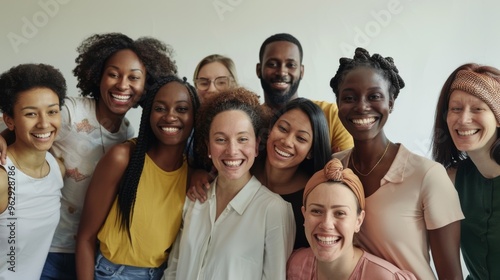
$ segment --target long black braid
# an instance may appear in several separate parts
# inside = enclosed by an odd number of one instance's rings
[[[196,119],[196,114],[200,105],[199,99],[193,86],[188,83],[185,78],[182,80],[175,76],[172,75],[160,78],[150,87],[142,104],[143,108],[138,136],[136,140],[135,148],[131,154],[129,163],[119,185],[118,194],[118,209],[119,207],[118,219],[120,219],[120,229],[126,229],[130,238],[130,228],[137,191],[138,186],[143,170],[146,153],[157,140],[151,128],[150,121],[150,117],[152,110],[152,105],[155,97],[161,87],[171,82],[177,82],[186,86],[188,90],[191,99],[193,110],[193,119]],[[192,146],[192,143],[186,146]]]
[[[362,48],[357,47],[353,59],[344,57],[339,59],[340,64],[336,74],[330,81],[330,86],[337,97],[339,93],[339,86],[348,72],[359,67],[368,67],[379,70],[382,75],[390,82],[389,92],[395,100],[397,98],[401,88],[404,88],[405,84],[403,80],[400,76],[397,68],[392,57],[387,57],[385,58],[378,54],[373,54],[371,57],[368,51]]]

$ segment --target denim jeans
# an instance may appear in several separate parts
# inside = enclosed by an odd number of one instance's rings
[[[75,253],[49,253],[45,262],[40,279],[43,280],[67,280],[76,279],[76,270]]]
[[[162,276],[166,267],[166,262],[161,266],[157,268],[148,268],[138,267],[123,265],[119,265],[115,264],[108,260],[99,252],[96,259],[95,272],[95,280],[113,279],[126,280],[140,279],[157,280],[161,279]]]

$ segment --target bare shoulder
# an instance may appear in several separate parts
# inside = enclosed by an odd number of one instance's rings
[[[112,163],[114,167],[126,167],[128,164],[130,160],[131,155],[135,147],[135,144],[131,142],[125,142],[123,143],[117,144],[112,147],[111,148],[103,157],[101,160],[102,162],[111,164]]]

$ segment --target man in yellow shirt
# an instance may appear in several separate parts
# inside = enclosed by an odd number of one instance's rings
[[[287,102],[298,97],[297,91],[301,80],[304,74],[304,65],[302,65],[303,51],[300,42],[292,35],[285,33],[279,33],[271,36],[265,40],[261,46],[259,54],[259,62],[256,66],[256,72],[264,92],[264,105],[273,111],[281,109]],[[329,126],[329,130],[332,152],[344,150],[353,147],[353,141],[351,136],[343,126],[338,117],[338,109],[335,103],[331,103],[324,101],[314,101],[324,112]]]

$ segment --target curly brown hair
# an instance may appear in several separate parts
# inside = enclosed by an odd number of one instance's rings
[[[208,156],[207,140],[209,139],[209,133],[212,122],[216,115],[222,112],[232,110],[240,110],[246,113],[251,121],[256,137],[263,127],[263,113],[258,95],[242,87],[238,87],[215,95],[210,96],[201,106],[196,119],[195,128],[195,160],[204,168],[208,170],[212,167],[212,163]]]
[[[64,99],[66,96],[66,82],[63,76],[59,70],[50,65],[44,64],[20,64],[8,70],[0,75],[0,110],[5,114],[13,118],[13,111],[14,105],[19,97],[19,93],[35,88],[48,88],[58,95],[60,107],[64,104]]]
[[[75,60],[77,66],[72,70],[78,81],[77,86],[81,91],[81,95],[91,97],[97,100],[100,98],[100,83],[102,76],[105,63],[112,55],[121,50],[128,49],[133,51],[139,58],[146,68],[146,76],[145,91],[153,84],[157,78],[168,75],[173,75],[177,74],[177,67],[174,60],[172,60],[173,49],[161,41],[151,37],[142,37],[134,40],[123,34],[119,33],[105,33],[103,34],[95,34],[85,39],[77,49],[79,55]]]

